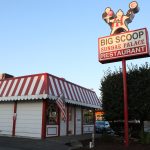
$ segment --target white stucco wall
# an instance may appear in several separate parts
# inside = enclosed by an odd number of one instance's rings
[[[67,121],[62,120],[62,113],[60,113],[60,136],[65,136],[66,134],[66,129]],[[67,109],[66,107],[66,111],[67,113]]]
[[[80,135],[82,131],[82,118],[81,107],[76,107],[76,135]]]

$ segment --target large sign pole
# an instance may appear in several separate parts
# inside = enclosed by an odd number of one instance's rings
[[[111,30],[110,36],[102,37],[98,39],[98,52],[99,62],[104,63],[102,64],[107,63],[119,61],[122,61],[123,85],[124,97],[124,142],[126,147],[128,147],[129,143],[128,132],[128,106],[127,85],[127,81],[126,64],[126,60],[137,58],[148,57],[150,56],[148,33],[146,28],[130,31],[127,24],[131,23],[136,13],[140,12],[139,11],[138,2],[134,1],[129,4],[129,9],[126,14],[120,9],[119,9],[115,15],[114,11],[109,7],[107,7],[102,15],[102,17],[106,23],[110,26]]]
[[[127,80],[126,65],[126,61],[124,58],[122,61],[122,66],[123,80],[123,84],[124,98],[124,142],[126,147],[128,147],[129,143],[128,132],[128,103],[127,88]]]

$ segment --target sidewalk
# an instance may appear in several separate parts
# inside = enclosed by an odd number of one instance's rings
[[[56,141],[64,144],[69,143],[73,141],[79,141],[88,139],[92,139],[92,134],[85,134],[83,135],[76,135],[66,136],[54,137],[48,138],[45,140],[50,141]],[[95,138],[98,137],[102,136],[99,134],[95,134]]]

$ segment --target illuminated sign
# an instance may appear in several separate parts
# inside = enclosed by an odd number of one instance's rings
[[[144,29],[133,30],[135,31],[130,31],[114,35],[98,38],[98,54],[99,60],[101,63],[105,63],[109,62],[118,61],[124,59],[129,59],[143,57],[149,56],[149,48],[148,37],[148,33],[146,28],[142,28]]]

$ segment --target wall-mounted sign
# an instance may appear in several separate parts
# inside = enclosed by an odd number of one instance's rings
[[[109,62],[118,61],[124,59],[128,60],[129,59],[143,57],[149,56],[149,46],[148,37],[148,33],[146,28],[142,28],[144,29],[133,30],[135,31],[130,31],[114,35],[98,38],[98,54],[99,60],[101,63],[105,63]]]

